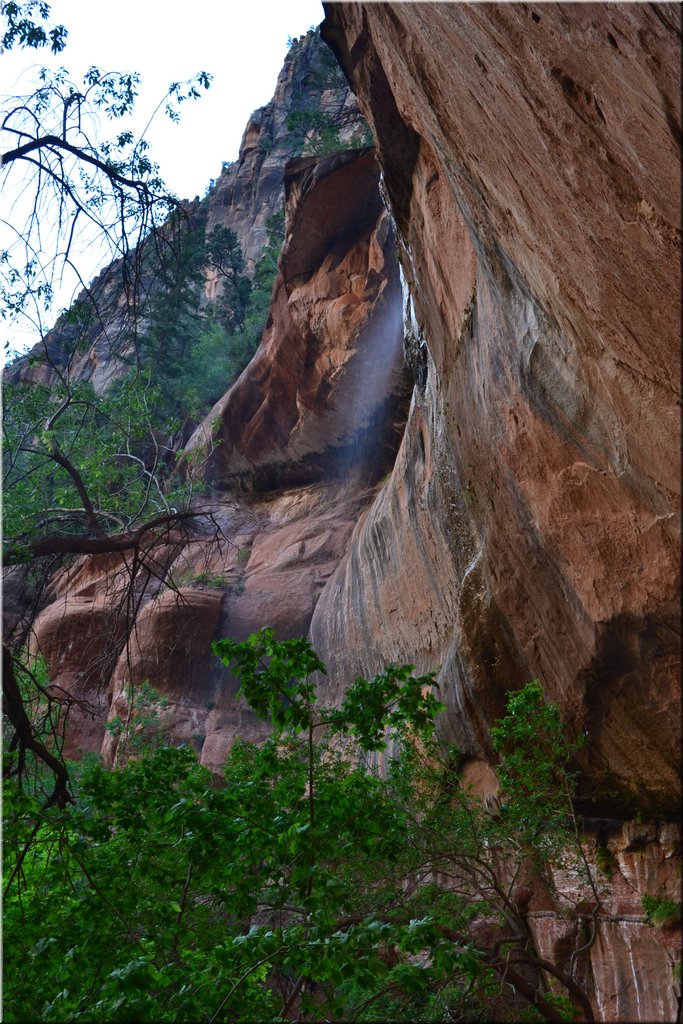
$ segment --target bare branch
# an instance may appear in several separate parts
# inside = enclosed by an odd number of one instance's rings
[[[128,178],[122,175],[109,163],[105,162],[86,150],[73,145],[60,137],[52,135],[48,135],[34,139],[27,143],[3,154],[0,164],[3,167],[17,160],[22,159],[32,152],[43,149],[56,150],[64,150],[83,162],[94,166],[105,174],[114,182],[123,186],[134,189],[142,195],[150,197],[154,194],[147,183],[139,179]]]
[[[101,554],[130,551],[139,548],[144,537],[163,527],[167,527],[197,518],[197,511],[172,512],[152,518],[136,529],[113,535],[90,536],[56,535],[36,540],[30,540],[21,546],[10,547],[5,556],[5,564],[9,565],[20,564],[32,558],[61,554]]]

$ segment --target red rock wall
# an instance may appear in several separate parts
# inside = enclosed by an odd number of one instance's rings
[[[317,604],[310,635],[330,668],[333,693],[356,671],[372,673],[388,660],[411,660],[422,669],[436,668],[448,708],[441,727],[477,765],[491,756],[486,734],[507,690],[538,676],[572,728],[589,736],[581,764],[580,808],[589,815],[676,817],[680,798],[680,12],[671,5],[569,4],[327,4],[323,35],[334,47],[376,137],[386,196],[398,229],[404,271],[409,287],[407,345],[418,383],[394,473],[355,530],[351,547]],[[597,939],[579,967],[600,1020],[674,1020],[681,992],[671,970],[680,950],[680,930],[653,929],[644,924],[641,895],[680,894],[680,840],[675,825],[649,825],[655,832],[627,856],[628,842],[612,838],[618,869],[604,889]],[[562,961],[580,941],[555,910],[540,906],[530,918],[539,949]],[[561,879],[571,898],[577,880]]]
[[[592,997],[597,1021],[674,1021],[679,1019],[681,986],[675,975],[681,952],[680,923],[654,927],[644,921],[641,894],[649,894],[680,901],[680,832],[674,823],[602,822],[586,822],[589,830],[585,845],[594,883],[602,904],[597,913],[595,940],[589,949],[575,957],[575,978]],[[562,898],[554,905],[536,893],[531,898],[527,919],[540,955],[568,969],[573,952],[586,944],[591,935],[590,914],[595,901],[586,880],[574,872],[555,870],[553,879]]]
[[[286,176],[288,216],[286,241],[274,290],[268,323],[258,352],[238,381],[213,408],[186,447],[204,464],[203,475],[221,490],[239,483],[262,490],[287,481],[302,482],[346,473],[363,459],[363,449],[383,472],[388,466],[376,441],[403,385],[401,292],[394,252],[394,235],[378,189],[379,174],[373,149],[291,161]]]
[[[191,446],[216,492],[210,508],[223,531],[223,543],[184,539],[157,552],[162,565],[173,568],[177,594],[153,577],[135,591],[141,606],[135,629],[115,611],[126,584],[125,567],[87,561],[58,582],[36,626],[34,645],[47,655],[54,681],[91,702],[95,717],[71,729],[69,749],[101,749],[112,761],[120,751],[103,723],[129,712],[130,685],[149,680],[167,699],[170,737],[193,743],[205,764],[217,769],[236,735],[257,739],[264,729],[235,699],[235,681],[210,657],[210,639],[227,633],[239,639],[267,623],[281,636],[309,634],[328,665],[333,696],[358,672],[371,675],[391,659],[441,671],[444,734],[460,745],[484,790],[490,782],[488,728],[504,707],[504,692],[538,675],[574,730],[588,732],[579,809],[594,815],[671,818],[678,810],[679,764],[679,170],[678,42],[671,7],[654,5],[333,4],[325,28],[376,134],[384,191],[396,226],[405,282],[405,349],[415,382],[407,425],[401,367],[401,296],[391,223],[378,194],[378,170],[371,152],[296,162],[288,173],[288,234],[268,327],[255,359],[194,436]],[[619,866],[604,888],[599,935],[580,969],[603,1020],[672,1019],[678,1003],[670,971],[677,935],[645,926],[639,896],[677,893],[680,851],[672,824],[647,825],[643,843],[622,825],[606,839]],[[539,949],[561,960],[580,938],[539,896],[529,913]],[[559,879],[571,897],[580,883]]]
[[[325,654],[346,634],[351,648],[369,647],[377,661],[404,650],[405,630],[384,632],[377,650],[377,623],[392,616],[412,620],[420,661],[441,663],[449,692],[455,738],[482,754],[485,730],[507,687],[539,675],[573,727],[590,733],[583,797],[597,805],[671,813],[679,791],[679,193],[680,173],[679,42],[672,9],[637,5],[556,5],[376,4],[330,4],[325,28],[376,135],[387,195],[398,227],[417,322],[429,354],[426,386],[417,392],[401,465],[422,498],[423,521],[398,511],[407,482],[398,472],[358,533],[354,558],[379,565],[380,584],[369,588],[362,572],[344,580],[345,618],[331,635],[321,604],[313,631]],[[393,557],[377,562],[373,544],[381,524]],[[427,540],[435,529],[445,535],[434,560]]]
[[[144,710],[155,715],[171,741],[192,743],[206,766],[219,770],[235,738],[260,739],[266,729],[235,696],[237,684],[211,653],[211,640],[226,635],[241,639],[267,624],[282,638],[306,635],[316,602],[345,551],[354,526],[393,463],[407,409],[407,389],[402,367],[402,301],[393,230],[378,191],[379,173],[372,149],[292,162],[287,173],[288,234],[263,343],[246,371],[213,410],[190,444],[216,496],[201,499],[200,533],[171,538],[146,552],[147,567],[132,578],[133,558],[83,559],[56,580],[34,627],[33,647],[47,658],[51,681],[84,703],[70,714],[67,753],[101,751],[110,763],[125,755],[119,735],[106,729],[113,721],[128,722],[135,690],[147,681],[167,703]]]

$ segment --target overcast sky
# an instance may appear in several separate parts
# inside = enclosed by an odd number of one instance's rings
[[[324,12],[318,0],[133,0],[105,3],[88,0],[51,0],[51,18],[68,29],[66,49],[54,58],[48,51],[13,50],[0,57],[0,96],[30,92],[37,66],[66,67],[76,82],[92,64],[107,70],[140,72],[142,79],[135,130],[139,133],[172,81],[184,80],[205,69],[214,77],[210,89],[197,101],[183,104],[180,124],[173,124],[161,114],[147,134],[153,159],[157,161],[166,184],[183,199],[203,195],[211,179],[219,176],[222,162],[234,160],[250,113],[270,100],[287,51],[288,37],[298,37],[323,20]]]
[[[51,18],[68,29],[67,49],[53,58],[48,51],[11,50],[0,58],[0,94],[23,91],[16,81],[34,65],[65,66],[77,81],[92,64],[107,70],[137,71],[143,76],[139,104],[141,126],[145,123],[171,81],[184,80],[204,69],[214,76],[211,87],[198,102],[185,104],[180,124],[174,125],[161,115],[149,133],[152,149],[167,184],[184,199],[204,192],[210,178],[219,176],[222,161],[236,159],[243,129],[251,112],[270,100],[287,51],[288,36],[297,37],[322,21],[324,14],[320,0],[120,0],[111,4],[89,0],[51,0]]]

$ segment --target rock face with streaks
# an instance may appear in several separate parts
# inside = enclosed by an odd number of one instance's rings
[[[601,905],[597,910],[594,942],[590,942],[592,934],[591,920],[595,902],[589,885],[574,872],[554,870],[554,881],[561,896],[559,904],[548,901],[538,890],[530,896],[527,917],[539,954],[568,969],[574,952],[588,946],[582,954],[575,955],[575,978],[591,996],[597,1019],[607,1021],[674,1021],[677,1017],[681,990],[676,973],[681,944],[680,911],[654,923],[644,919],[641,896],[648,893],[677,903],[680,899],[680,831],[674,823],[639,823],[605,819],[586,819],[584,825],[586,836],[585,849]],[[571,922],[565,912],[571,908]]]
[[[411,291],[413,351],[420,365],[410,418],[392,480],[356,531],[352,550],[317,607],[311,634],[325,656],[362,650],[363,670],[396,656],[442,667],[452,737],[473,754],[488,755],[486,732],[507,688],[538,675],[574,730],[588,732],[582,797],[589,806],[670,814],[679,793],[679,197],[680,172],[679,37],[671,8],[544,5],[364,5],[330,5],[322,34],[333,45],[375,133],[386,193],[399,233],[404,269]]]
[[[166,732],[195,746],[205,764],[217,770],[236,735],[258,739],[264,727],[235,700],[235,682],[209,655],[210,640],[271,624],[280,637],[308,635],[329,668],[324,695],[337,698],[355,674],[372,675],[391,660],[437,671],[444,702],[441,732],[462,749],[465,777],[484,801],[497,787],[488,729],[504,709],[505,693],[538,676],[573,734],[588,735],[578,766],[586,851],[600,900],[595,938],[588,944],[595,895],[579,876],[557,875],[557,887],[579,914],[569,919],[538,884],[519,894],[539,951],[566,967],[573,964],[601,1020],[674,1020],[681,993],[673,968],[680,945],[680,925],[646,923],[641,896],[680,898],[680,838],[675,823],[680,801],[680,17],[670,4],[327,4],[324,29],[376,138],[376,149],[293,160],[286,170],[287,234],[263,342],[249,366],[194,434],[189,446],[214,492],[201,533],[162,539],[132,591],[125,560],[88,559],[55,580],[33,642],[48,657],[51,679],[84,701],[69,735],[70,749],[102,749],[111,762],[122,756],[120,730],[104,728],[130,715],[130,686],[148,680],[169,702],[156,710]],[[210,221],[238,229],[252,266],[273,207],[261,194],[279,149],[262,145],[265,132],[284,123],[279,100],[251,119],[239,161],[217,181]],[[254,183],[239,197],[238,176]]]
[[[507,690],[538,676],[574,731],[588,734],[581,760],[580,807],[589,814],[676,818],[680,804],[680,17],[669,5],[401,5],[327,4],[323,35],[333,47],[372,127],[410,294],[406,309],[407,353],[417,379],[410,414],[392,477],[354,531],[351,547],[316,606],[310,636],[329,665],[332,692],[355,672],[371,673],[388,660],[414,660],[421,669],[437,668],[447,709],[442,727],[484,776],[493,756],[486,737]],[[680,896],[680,845],[674,825],[654,826],[640,846],[610,835],[613,877],[605,884],[596,940],[581,963],[585,983],[601,1020],[676,1019],[681,990],[672,973],[681,927],[654,929],[643,924],[642,894]],[[542,906],[532,927],[540,949],[565,962],[581,942],[551,909]]]
[[[401,290],[394,252],[394,235],[378,189],[378,171],[373,150],[343,152],[323,158],[306,158],[289,163],[286,184],[290,216],[268,323],[259,351],[239,380],[214,407],[186,447],[204,464],[204,475],[218,488],[255,484],[260,490],[288,480],[302,482],[324,476],[348,474],[361,460],[387,470],[381,440],[401,386],[403,364]]]

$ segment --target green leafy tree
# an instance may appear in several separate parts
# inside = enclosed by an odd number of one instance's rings
[[[219,316],[227,328],[244,328],[244,320],[249,303],[251,288],[251,282],[244,272],[245,264],[238,238],[234,231],[224,226],[216,226],[207,236],[205,248],[205,265],[216,274],[223,284],[223,290],[218,301]]]
[[[48,384],[33,383],[6,384],[3,429],[5,456],[3,470],[5,563],[11,564],[44,554],[93,553],[110,549],[115,537],[129,535],[154,519],[173,519],[172,502],[187,503],[187,496],[164,488],[168,467],[168,453],[155,441],[154,418],[159,391],[143,375],[132,375],[121,380],[104,395],[97,396],[88,382]]]
[[[67,30],[63,25],[50,26],[40,22],[49,22],[50,6],[41,0],[29,0],[23,3],[9,2],[3,3],[2,10],[6,25],[2,40],[2,48],[9,51],[16,44],[21,48],[39,49],[48,46],[54,55],[61,52],[66,44]]]
[[[93,761],[80,767],[75,805],[63,811],[43,807],[15,785],[5,803],[5,938],[5,1020],[67,1021],[442,1020],[572,1020],[577,1006],[587,1021],[593,1019],[587,998],[567,973],[537,956],[509,884],[510,875],[540,842],[545,857],[568,856],[573,831],[562,826],[572,811],[554,792],[534,793],[528,824],[523,809],[530,803],[526,787],[503,790],[503,806],[514,825],[509,833],[453,777],[451,754],[440,750],[432,726],[439,704],[433,675],[416,675],[410,666],[390,666],[372,681],[357,678],[338,707],[319,705],[315,682],[325,668],[306,640],[277,641],[268,629],[242,643],[220,640],[213,649],[241,680],[243,698],[256,713],[272,722],[273,734],[262,746],[236,741],[217,787],[188,747],[151,749],[113,771]],[[560,750],[552,770],[564,779],[562,760],[569,751],[535,686],[521,691],[524,712],[512,696],[498,734],[507,745],[504,762],[514,770],[520,721],[529,711],[551,731],[525,779],[548,777],[547,757]],[[544,799],[552,803],[552,844],[538,832],[534,809]],[[391,752],[383,773],[375,760]],[[560,994],[549,989],[548,976],[562,987]]]

